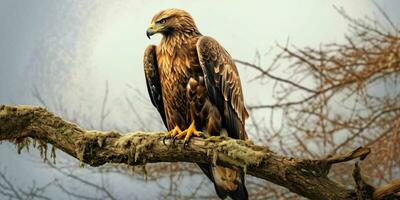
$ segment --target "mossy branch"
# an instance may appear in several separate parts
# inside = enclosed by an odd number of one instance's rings
[[[291,191],[311,199],[353,199],[368,198],[383,199],[394,198],[400,186],[397,181],[395,186],[386,186],[376,189],[363,181],[357,164],[354,175],[356,185],[353,189],[349,189],[327,178],[331,165],[336,163],[364,157],[371,151],[367,148],[359,148],[353,151],[340,155],[333,155],[321,160],[311,160],[282,156],[273,152],[266,147],[255,145],[248,141],[236,140],[224,137],[211,137],[207,139],[194,138],[186,148],[178,141],[178,145],[172,145],[168,140],[165,146],[162,141],[165,132],[154,132],[150,133],[140,132],[129,133],[124,135],[116,132],[107,132],[82,129],[75,124],[70,123],[40,107],[24,106],[12,106],[0,105],[0,141],[7,140],[14,142],[20,150],[29,144],[26,139],[30,138],[39,142],[39,147],[46,152],[48,143],[91,166],[98,166],[108,163],[119,163],[131,165],[142,165],[147,163],[168,162],[212,163],[220,165],[241,167],[250,175],[267,180],[287,188]]]

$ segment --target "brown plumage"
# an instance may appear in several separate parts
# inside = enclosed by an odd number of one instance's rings
[[[244,126],[248,114],[244,104],[239,74],[232,59],[225,49],[215,40],[210,37],[201,35],[189,13],[178,9],[170,9],[159,12],[155,15],[147,32],[147,37],[160,32],[163,36],[161,42],[158,46],[151,45],[146,49],[144,57],[144,67],[147,86],[152,103],[158,110],[166,127],[170,132],[169,137],[188,140],[193,135],[199,136],[199,130],[203,132],[208,136],[226,134],[230,137],[245,140],[247,137]],[[210,164],[198,164],[203,171],[214,183],[218,196],[223,199],[229,196],[233,199],[247,199],[247,191],[244,184],[244,173],[241,169],[217,166]]]

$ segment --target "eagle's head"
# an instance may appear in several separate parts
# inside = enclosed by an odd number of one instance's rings
[[[189,13],[183,10],[179,9],[171,8],[173,9],[168,9],[158,12],[152,19],[150,27],[147,29],[146,34],[148,38],[156,33],[160,33],[165,36],[170,36],[179,33],[184,33],[188,34],[193,33],[199,34],[198,30],[193,19]]]

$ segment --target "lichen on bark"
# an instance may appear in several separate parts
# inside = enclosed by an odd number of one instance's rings
[[[359,148],[347,153],[334,155],[318,160],[311,160],[289,157],[277,154],[266,147],[255,145],[249,141],[236,140],[222,136],[205,139],[193,138],[188,146],[184,146],[179,140],[175,146],[169,140],[163,145],[164,132],[135,132],[123,135],[117,132],[108,132],[85,129],[66,121],[42,108],[27,106],[10,106],[0,105],[0,141],[9,140],[16,144],[18,152],[29,147],[30,143],[36,144],[43,159],[47,160],[47,145],[52,144],[51,156],[54,161],[56,148],[76,158],[81,162],[94,166],[99,166],[107,163],[122,164],[133,166],[143,166],[147,163],[168,162],[214,163],[219,165],[240,167],[246,170],[247,174],[270,181],[287,188],[291,191],[312,199],[358,199],[362,198],[381,199],[399,198],[396,194],[400,187],[400,181],[395,180],[392,184],[377,188],[372,186],[364,188],[365,182],[357,178],[360,173],[355,176],[356,183],[354,188],[349,189],[328,178],[330,166],[336,163],[363,158],[371,151],[367,148]]]

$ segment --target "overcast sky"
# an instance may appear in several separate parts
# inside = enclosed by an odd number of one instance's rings
[[[128,130],[135,130],[135,127],[126,127],[127,122],[134,121],[135,117],[127,109],[126,98],[137,100],[136,104],[147,110],[152,108],[147,99],[133,97],[135,90],[147,95],[142,66],[143,52],[147,45],[159,43],[160,36],[147,40],[145,32],[154,14],[160,10],[173,7],[184,9],[190,12],[195,20],[202,34],[211,36],[218,40],[230,53],[235,58],[252,62],[258,50],[261,55],[261,64],[269,62],[273,56],[265,54],[277,43],[284,44],[289,37],[291,43],[300,46],[316,46],[322,43],[340,42],[348,29],[346,21],[334,10],[333,5],[344,8],[351,16],[360,17],[367,15],[373,17],[379,15],[372,1],[362,0],[346,1],[295,0],[255,1],[214,1],[210,0],[194,1],[147,1],[143,0],[89,1],[70,0],[66,1],[38,0],[27,1],[17,0],[0,0],[0,104],[41,104],[32,95],[35,87],[39,90],[51,110],[57,113],[63,113],[56,105],[61,104],[71,112],[78,110],[89,117],[97,118],[107,80],[109,87],[110,95],[108,108],[112,111],[106,127],[121,127]],[[0,168],[6,167],[9,173],[19,183],[37,180],[44,182],[50,178],[43,178],[46,170],[41,169],[41,164],[34,164],[30,161],[24,161],[28,156],[17,156],[13,146],[3,143],[0,147]],[[246,80],[252,77],[251,72],[239,67],[247,104],[257,103],[264,99],[254,85]],[[392,0],[376,0],[396,23],[400,23],[400,1]],[[95,121],[91,126],[99,128]]]

